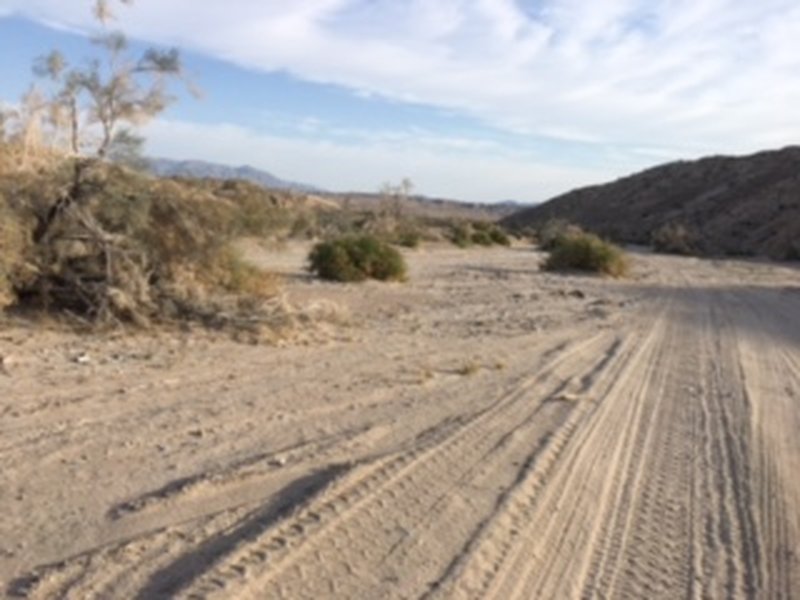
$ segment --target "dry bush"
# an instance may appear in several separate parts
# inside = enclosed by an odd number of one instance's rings
[[[13,171],[0,174],[0,222],[2,257],[0,264],[0,293],[7,303],[69,315],[92,324],[139,323],[177,319],[194,319],[217,327],[226,321],[252,323],[260,306],[278,293],[278,280],[245,263],[234,251],[231,243],[244,232],[265,231],[281,224],[285,209],[267,201],[261,192],[236,185],[156,179],[95,160],[64,159],[36,172]],[[240,319],[245,308],[252,313],[247,319]]]
[[[24,225],[11,208],[3,195],[0,195],[0,310],[14,302],[13,282],[21,277],[20,271],[24,269],[27,237],[24,230]]]
[[[555,239],[550,255],[542,267],[546,270],[557,271],[564,271],[575,270],[599,273],[616,277],[621,277],[627,274],[629,268],[628,259],[619,247],[607,242],[592,234],[582,233],[581,234],[563,235]]]

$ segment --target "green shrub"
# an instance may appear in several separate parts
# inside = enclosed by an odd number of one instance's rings
[[[363,235],[361,236],[348,236],[317,244],[312,250],[309,257],[310,271],[324,279],[343,282],[362,281],[366,279],[389,280],[404,280],[406,276],[406,266],[403,257],[395,248],[373,236]]]
[[[489,231],[485,230],[477,230],[472,233],[471,238],[471,242],[474,244],[484,246],[491,246],[493,242],[492,238]]]
[[[457,223],[451,226],[450,234],[449,236],[452,243],[461,248],[469,247],[472,243],[472,235],[470,226],[466,223]]]
[[[490,230],[489,234],[493,243],[498,245],[509,246],[511,245],[511,241],[508,235],[503,230],[498,227],[495,227]]]
[[[509,246],[511,243],[507,234],[499,227],[491,222],[482,221],[470,222],[462,222],[451,225],[449,237],[452,243],[459,247],[464,248],[474,245],[487,246],[491,246],[495,244]]]
[[[409,248],[417,248],[420,246],[422,239],[421,233],[415,229],[402,229],[395,235],[395,243],[401,246]]]
[[[546,270],[556,271],[575,270],[600,273],[616,277],[624,276],[628,270],[628,260],[620,248],[599,238],[594,234],[580,233],[582,234],[562,235],[557,237],[553,242],[553,248],[550,255],[542,267]]]

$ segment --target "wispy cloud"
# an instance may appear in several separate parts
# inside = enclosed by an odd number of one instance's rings
[[[800,140],[800,6],[796,0],[280,0],[229,0],[222,2],[139,0],[125,15],[125,27],[133,36],[159,43],[176,44],[254,69],[287,71],[302,79],[346,86],[358,93],[418,102],[466,113],[501,129],[523,134],[618,147],[651,148],[656,154],[695,155],[704,152],[741,152]],[[11,10],[38,19],[79,28],[90,28],[85,0],[0,0],[0,12]],[[307,131],[320,125],[309,121]]]

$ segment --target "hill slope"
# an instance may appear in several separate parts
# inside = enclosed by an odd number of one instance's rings
[[[283,180],[268,172],[248,166],[235,167],[198,160],[177,160],[158,158],[148,159],[150,173],[162,177],[172,177],[176,176],[200,179],[210,179],[227,180],[234,179],[248,181],[266,188],[300,191],[319,191],[311,185]]]
[[[541,205],[515,213],[503,221],[505,225],[516,228],[540,224],[555,218],[567,220],[621,242],[647,244],[656,230],[667,224],[684,225],[695,238],[697,249],[704,254],[753,254],[782,258],[797,257],[800,253],[800,147],[794,146],[742,157],[712,157],[694,161],[681,161],[653,168],[608,184],[579,189],[555,198]]]

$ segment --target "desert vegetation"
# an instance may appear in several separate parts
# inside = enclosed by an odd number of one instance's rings
[[[401,254],[387,242],[370,235],[350,235],[316,244],[309,255],[309,270],[323,279],[342,282],[354,282],[372,279],[383,281],[403,281],[406,277],[406,264]]]
[[[486,221],[460,221],[450,225],[449,232],[449,240],[455,245],[461,248],[466,248],[472,246],[490,246],[495,245],[510,246],[511,242],[507,233],[500,227],[494,223]]]
[[[250,306],[277,293],[277,279],[244,263],[235,250],[234,241],[243,235],[265,235],[288,220],[285,209],[271,202],[269,193],[256,187],[224,182],[190,182],[155,179],[123,167],[92,159],[63,158],[35,171],[4,172],[0,177],[0,229],[3,233],[0,289],[5,306],[39,309],[66,315],[82,322],[99,324],[138,323],[187,318],[207,321],[220,319],[222,297],[233,294],[247,299]]]
[[[629,267],[629,260],[621,249],[613,244],[603,240],[594,234],[582,232],[558,235],[552,242],[550,253],[543,266],[544,270],[555,271],[568,271],[573,270],[598,273],[615,277],[621,277],[627,274]]]
[[[83,65],[70,65],[58,50],[41,57],[33,67],[40,81],[26,94],[17,110],[4,113],[0,145],[0,306],[40,310],[68,317],[73,322],[92,325],[137,324],[188,319],[211,324],[258,321],[266,315],[265,302],[277,294],[277,279],[243,262],[233,244],[242,235],[264,235],[288,224],[290,218],[284,206],[265,190],[243,182],[216,182],[154,179],[121,164],[135,164],[142,140],[130,129],[161,113],[171,100],[168,81],[184,78],[178,51],[148,49],[139,57],[130,57],[126,36],[107,27],[113,19],[109,2],[99,0],[93,8],[103,32],[94,39],[98,54]],[[244,308],[251,314],[242,320]]]

